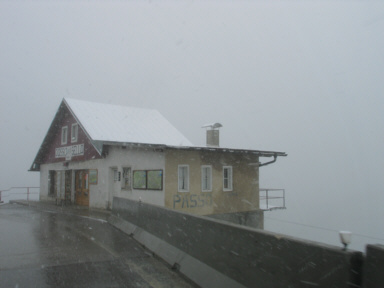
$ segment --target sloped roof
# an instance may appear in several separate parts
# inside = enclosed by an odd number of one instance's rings
[[[89,136],[93,141],[110,142],[135,143],[150,144],[156,144],[174,146],[193,146],[193,144],[156,110],[114,105],[110,104],[105,104],[65,98],[64,102]]]
[[[191,147],[194,145],[183,135],[167,120],[157,111],[152,109],[147,109],[127,107],[72,99],[65,97],[62,101],[31,167],[29,171],[38,171],[51,142],[56,133],[57,127],[64,115],[66,110],[69,110],[72,115],[82,128],[97,151],[101,155],[104,144],[122,143],[123,144],[138,144],[167,146],[178,147]]]
[[[164,146],[174,149],[189,150],[198,150],[221,151],[227,153],[249,153],[256,154],[262,157],[274,157],[274,160],[260,165],[261,166],[275,162],[277,156],[288,156],[285,152],[250,150],[213,147],[201,147],[195,146],[156,110],[130,107],[107,104],[64,98],[54,118],[32,165],[29,171],[39,171],[41,162],[55,134],[58,125],[64,116],[65,112],[69,110],[72,115],[88,136],[90,141],[101,156],[104,144],[111,145],[115,145],[120,143],[124,145],[130,144]]]

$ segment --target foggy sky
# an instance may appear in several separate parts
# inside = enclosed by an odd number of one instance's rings
[[[218,121],[224,126],[221,130],[221,146],[286,152],[289,156],[260,169],[261,187],[286,188],[288,210],[267,213],[267,228],[281,231],[298,229],[309,237],[334,243],[327,236],[305,231],[306,226],[292,227],[289,223],[272,220],[277,219],[336,230],[346,230],[384,240],[383,179],[384,109],[384,3],[378,1],[237,1],[0,1],[0,122],[1,140],[0,190],[14,186],[39,186],[39,173],[27,172],[44,138],[63,97],[138,107],[157,109],[195,145],[204,145],[205,135],[201,125]],[[383,240],[354,238],[356,249],[361,249],[362,242],[377,243]],[[338,245],[338,237],[335,233],[334,244]]]

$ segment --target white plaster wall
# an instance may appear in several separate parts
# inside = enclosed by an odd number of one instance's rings
[[[90,169],[99,169],[98,185],[89,185],[90,195],[90,207],[95,208],[99,208],[103,209],[107,208],[107,184],[104,178],[100,176],[100,169],[102,172],[102,160],[90,160],[92,161],[78,162],[69,162],[69,166],[65,167],[62,162],[58,163],[48,164],[44,164],[40,166],[40,201],[55,201],[57,196],[48,196],[49,190],[49,170],[61,171],[72,170],[72,187],[71,197],[72,203],[74,203],[75,187],[75,170]]]
[[[40,195],[39,197],[40,201],[46,201],[50,199],[51,197],[48,198],[49,184],[48,182],[50,166],[51,164],[40,165]]]
[[[111,147],[107,158],[105,159],[108,171],[105,175],[109,175],[109,183],[108,187],[110,199],[114,196],[136,200],[140,199],[144,202],[155,205],[164,206],[164,186],[165,164],[165,157],[163,152],[153,151],[153,149],[138,148],[132,149],[124,149],[120,147]],[[159,169],[163,170],[163,190],[136,190],[138,189],[127,190],[121,189],[121,182],[114,182],[112,168],[117,169],[123,176],[123,167],[131,167],[131,171],[136,170],[150,170]]]
[[[137,200],[141,199],[144,202],[155,205],[164,206],[164,190],[127,190],[121,189],[121,181],[117,182],[113,181],[112,167],[116,169],[123,174],[123,167],[131,167],[131,171],[136,170],[144,170],[163,169],[163,186],[164,186],[165,168],[165,157],[163,152],[156,152],[151,149],[138,148],[134,149],[124,149],[120,147],[110,147],[109,152],[106,158],[81,162],[69,162],[69,166],[65,167],[62,162],[58,163],[41,165],[40,170],[40,201],[53,200],[56,198],[48,196],[49,186],[48,180],[49,174],[49,170],[72,170],[72,201],[74,201],[74,171],[85,169],[98,169],[98,180],[97,184],[89,184],[90,194],[90,207],[104,209],[111,208],[113,196],[127,198],[133,200]]]

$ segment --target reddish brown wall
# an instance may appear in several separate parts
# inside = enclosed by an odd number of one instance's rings
[[[99,154],[92,144],[80,125],[78,127],[78,137],[77,142],[71,144],[71,128],[72,124],[77,123],[77,121],[66,107],[64,107],[64,116],[54,129],[49,132],[54,134],[52,138],[53,140],[48,144],[49,146],[43,160],[43,164],[60,162],[64,162],[66,161],[65,157],[57,158],[56,159],[55,154],[56,148],[70,146],[80,144],[84,144],[84,155],[79,156],[75,156],[69,161],[82,161],[101,158]],[[61,139],[62,127],[68,126],[67,144],[61,145]]]

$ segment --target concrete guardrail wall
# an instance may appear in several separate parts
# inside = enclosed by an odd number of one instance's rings
[[[325,245],[237,225],[214,219],[182,213],[164,208],[143,203],[114,197],[113,204],[111,223],[129,234],[199,285],[203,287],[305,287],[361,287],[363,254],[355,251],[344,251],[339,247]]]
[[[364,262],[364,271],[363,275],[364,275],[363,279],[364,279],[363,283],[365,288],[380,288],[384,287],[384,245],[367,245],[366,254],[366,258]]]

